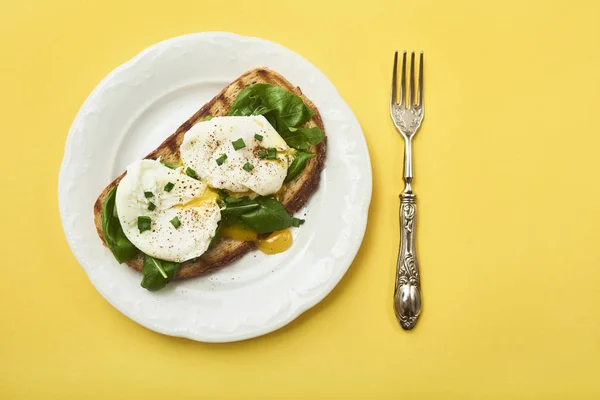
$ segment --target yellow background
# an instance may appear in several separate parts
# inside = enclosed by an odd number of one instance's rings
[[[600,125],[598,118],[600,103],[600,6],[594,1],[467,1],[459,2],[403,1],[330,2],[322,0],[280,1],[70,1],[3,1],[0,7],[0,52],[1,165],[0,227],[2,271],[0,279],[0,398],[409,398],[600,398],[600,240]],[[346,276],[326,300],[283,329],[252,341],[217,345],[163,336],[141,327],[117,312],[96,292],[68,249],[60,224],[57,200],[57,178],[67,132],[81,104],[99,81],[114,68],[153,43],[180,34],[217,29],[273,40],[305,56],[328,76],[357,115],[366,136],[372,160],[374,185],[369,223],[363,246]],[[398,237],[398,194],[401,189],[402,141],[391,125],[388,108],[392,50],[406,48],[426,51],[426,120],[415,142],[416,188],[420,203],[418,239],[424,294],[424,311],[415,331],[407,333],[398,328],[391,306]]]

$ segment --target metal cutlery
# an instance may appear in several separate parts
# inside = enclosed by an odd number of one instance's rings
[[[410,71],[407,91],[406,69],[407,53],[403,51],[400,81],[400,88],[397,87],[398,67],[398,52],[396,51],[394,57],[390,112],[394,125],[403,138],[405,143],[403,178],[405,185],[404,189],[400,196],[400,227],[401,231],[400,246],[397,263],[394,296],[394,308],[396,317],[403,329],[408,330],[413,329],[418,319],[421,309],[421,295],[420,274],[415,242],[417,209],[416,204],[416,197],[412,189],[413,176],[412,141],[422,122],[424,116],[423,97],[423,52],[420,52],[417,94],[415,98],[415,53],[411,52]]]

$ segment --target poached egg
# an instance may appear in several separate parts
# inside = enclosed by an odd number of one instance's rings
[[[128,239],[141,251],[153,257],[166,261],[181,262],[200,256],[207,250],[221,220],[220,209],[217,202],[218,195],[203,183],[184,174],[181,168],[174,170],[165,166],[158,161],[145,159],[131,164],[127,169],[127,173],[118,186],[116,194],[116,203],[117,213],[123,230]],[[149,229],[140,226],[138,220],[141,216],[146,222],[150,219]]]
[[[215,117],[207,121],[198,122],[185,133],[180,149],[183,164],[192,168],[203,181],[213,188],[222,189],[232,192],[245,193],[250,192],[264,196],[276,193],[282,187],[291,159],[291,151],[285,141],[263,116],[235,116]],[[266,158],[266,153],[270,148],[271,154]]]

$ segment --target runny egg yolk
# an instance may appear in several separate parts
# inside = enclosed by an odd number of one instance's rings
[[[237,225],[230,226],[223,227],[221,231],[221,235],[227,237],[231,238],[235,240],[244,241],[257,241],[257,233],[248,228],[244,226]]]
[[[267,238],[257,241],[257,246],[259,250],[266,254],[275,254],[283,252],[287,250],[291,246],[293,242],[293,238],[290,229],[286,229],[284,230],[276,231],[270,234]]]
[[[223,236],[242,241],[254,241],[256,244],[258,249],[265,254],[275,254],[283,252],[290,248],[293,242],[293,238],[290,229],[276,231],[272,233],[267,237],[263,239],[258,239],[257,235],[254,231],[242,226],[231,226],[222,228],[221,235]]]
[[[179,208],[198,207],[210,201],[216,201],[220,196],[212,189],[207,187],[204,191],[200,196],[195,197],[189,201],[183,204],[175,206],[175,208]]]

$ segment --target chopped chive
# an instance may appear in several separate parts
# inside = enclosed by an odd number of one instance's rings
[[[210,121],[213,117],[214,116],[208,115],[202,120],[205,121]]]
[[[177,229],[181,224],[178,217],[176,216],[170,221],[173,226]]]
[[[223,164],[227,158],[227,155],[225,154],[221,154],[216,160],[217,165],[219,165],[219,166]]]
[[[139,216],[137,222],[140,233],[151,229],[151,221],[150,217],[146,216]]]
[[[145,198],[150,198],[154,196],[155,195],[151,192],[147,191],[145,193],[144,191]]]
[[[236,151],[238,150],[245,147],[246,146],[244,140],[241,138],[238,139],[232,142],[233,147]]]
[[[304,224],[305,220],[303,219],[295,218],[295,216],[292,220],[292,226],[294,227],[298,227],[303,224]]]
[[[262,149],[264,150],[259,150],[258,152],[258,156],[261,158],[267,158],[268,154],[267,150]]]
[[[174,184],[172,182],[168,182],[165,186],[164,189],[166,192],[170,192],[174,187]]]
[[[187,175],[195,179],[197,178],[197,174],[196,173],[192,168],[188,167],[185,172],[186,174]]]
[[[148,209],[148,210],[153,211],[157,208],[156,207],[154,203],[153,202],[149,202]]]
[[[254,169],[254,166],[251,164],[247,162],[243,167],[244,170],[248,172],[249,172]]]
[[[277,159],[277,150],[274,148],[269,148],[267,149],[267,153],[268,153],[266,158],[269,159]]]
[[[255,134],[254,137],[256,140],[261,141],[263,140],[263,136],[258,134]]]
[[[173,163],[166,161],[161,161],[162,164],[167,167],[171,169],[176,169],[182,166],[182,164],[180,163]]]

